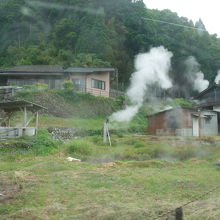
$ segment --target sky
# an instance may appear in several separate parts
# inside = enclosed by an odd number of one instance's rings
[[[201,18],[205,26],[207,31],[211,34],[215,34],[216,33],[220,38],[220,0],[144,0],[145,4],[146,4],[147,8],[154,9],[158,9],[160,10],[165,9],[169,9],[174,12],[176,12],[180,16],[186,17],[194,22],[194,23]]]

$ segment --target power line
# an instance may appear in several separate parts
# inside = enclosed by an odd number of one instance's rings
[[[165,21],[156,19],[147,18],[141,17],[145,20],[147,20],[156,22],[163,23],[176,26],[187,28],[201,31],[207,32],[207,30],[200,28],[193,27],[179,24]]]

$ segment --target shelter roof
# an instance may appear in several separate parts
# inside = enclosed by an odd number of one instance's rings
[[[26,109],[31,111],[34,110],[46,109],[46,108],[38,104],[24,100],[18,100],[16,101],[10,101],[4,102],[0,102],[0,109],[4,110],[6,112],[13,112],[18,111],[25,107],[28,108]]]

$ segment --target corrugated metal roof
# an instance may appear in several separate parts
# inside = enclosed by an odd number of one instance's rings
[[[148,117],[162,113],[174,110],[185,109],[194,111],[197,109],[190,107],[170,107],[172,106],[169,107],[164,109],[160,111],[150,114],[147,115]]]
[[[24,100],[18,100],[16,101],[0,102],[0,109],[1,109],[7,112],[17,111],[21,109],[19,108],[26,107],[30,110],[33,109],[37,110],[42,109],[46,109],[46,108],[38,104]]]
[[[195,98],[196,99],[198,99],[203,96],[203,95],[216,88],[220,88],[220,85],[215,83],[214,84],[210,86],[206,89],[199,93]]]

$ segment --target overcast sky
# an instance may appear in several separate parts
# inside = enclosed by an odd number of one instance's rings
[[[207,30],[212,34],[217,33],[219,38],[220,36],[220,0],[144,0],[145,4],[146,4],[147,8],[153,8],[161,10],[164,9],[169,9],[174,12],[177,12],[179,16],[183,16],[194,21],[194,22],[198,20],[201,18]]]

